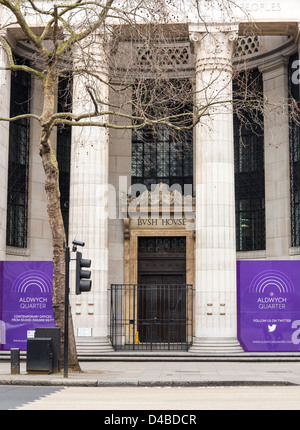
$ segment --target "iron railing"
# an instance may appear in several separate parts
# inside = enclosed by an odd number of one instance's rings
[[[193,285],[183,284],[115,284],[110,287],[111,308],[110,313],[111,318],[110,331],[111,341],[115,350],[188,350],[192,342],[193,330]]]

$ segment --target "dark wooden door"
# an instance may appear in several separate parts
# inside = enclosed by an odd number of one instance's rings
[[[185,237],[148,237],[139,239],[138,286],[138,325],[139,337],[141,342],[167,344],[186,341],[186,241]]]
[[[186,296],[185,273],[180,274],[145,274],[141,274],[140,279],[141,282],[138,287],[138,329],[141,342],[160,343],[186,342]]]

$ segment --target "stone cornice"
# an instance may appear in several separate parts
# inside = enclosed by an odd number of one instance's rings
[[[264,61],[264,63],[259,66],[259,70],[264,73],[268,73],[273,72],[276,70],[280,70],[283,67],[287,68],[289,61],[289,56],[280,54],[281,55],[274,56]]]
[[[10,32],[6,29],[2,29],[1,31],[0,29],[0,36],[4,39],[5,39],[8,44],[10,45],[10,47],[14,50],[16,46],[16,41],[12,36]]]
[[[294,39],[300,50],[300,22],[298,22],[297,26],[296,26],[294,35]]]
[[[238,32],[239,30],[239,24],[216,23],[214,24],[196,23],[198,24],[190,24],[189,26],[189,30],[190,34],[199,33],[217,33],[221,32],[225,33],[234,32]]]

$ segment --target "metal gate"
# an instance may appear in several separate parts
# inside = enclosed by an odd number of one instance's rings
[[[115,350],[187,350],[192,343],[193,327],[193,289],[192,285],[182,284],[115,284],[110,286],[111,300],[111,321],[110,332],[112,344]]]

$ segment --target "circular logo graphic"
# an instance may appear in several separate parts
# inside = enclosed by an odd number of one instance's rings
[[[52,280],[44,273],[40,271],[29,271],[21,274],[14,282],[12,288],[12,292],[21,293],[28,293],[30,289],[38,288],[42,294],[50,294],[52,290]]]
[[[292,281],[284,272],[273,270],[269,270],[261,273],[254,278],[251,283],[249,289],[251,293],[264,294],[268,292],[272,292],[277,289],[281,294],[294,293],[295,289],[294,285]]]

